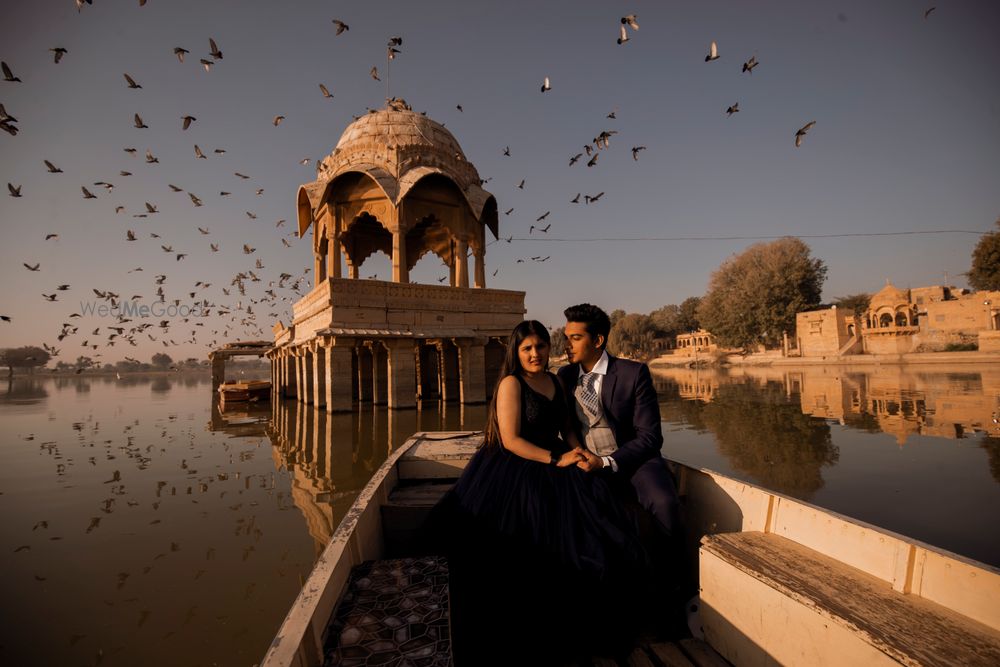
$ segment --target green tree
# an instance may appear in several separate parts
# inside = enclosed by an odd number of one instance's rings
[[[679,305],[679,319],[678,321],[679,333],[683,333],[697,331],[701,326],[697,312],[703,298],[694,296],[686,299]]]
[[[172,358],[167,353],[157,353],[152,356],[151,361],[152,365],[162,370],[170,367],[173,362]]]
[[[868,309],[870,304],[871,294],[867,293],[856,293],[834,299],[834,304],[839,308],[848,309],[852,311],[857,315],[863,315]]]
[[[25,346],[18,348],[12,348],[0,350],[0,365],[8,366],[9,372],[9,376],[12,376],[15,368],[27,368],[29,373],[33,373],[34,369],[45,366],[51,358],[49,352],[42,348],[34,346]]]
[[[966,275],[969,285],[976,290],[1000,290],[1000,231],[983,235],[972,252],[972,262],[970,270]],[[1000,217],[995,224],[1000,228]]]
[[[550,352],[551,356],[555,357],[560,356],[566,353],[566,344],[567,340],[565,334],[565,327],[560,327],[550,330],[551,347]]]
[[[654,340],[658,331],[651,316],[634,313],[624,315],[617,319],[610,332],[608,340],[608,350],[614,355],[635,358],[646,358],[651,355]]]
[[[815,308],[819,303],[827,268],[821,259],[811,257],[810,248],[798,238],[787,237],[768,243],[758,243],[726,261],[712,274],[708,292],[697,307],[697,317],[702,327],[711,332],[721,346],[748,349],[758,344],[775,347],[780,344],[783,332],[794,330],[797,312]]]

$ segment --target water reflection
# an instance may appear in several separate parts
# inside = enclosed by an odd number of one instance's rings
[[[928,366],[818,367],[755,367],[727,369],[653,369],[664,421],[665,455],[691,465],[713,469],[990,564],[1000,564],[1000,534],[989,528],[1000,521],[1000,366],[983,366],[962,370]]]
[[[48,393],[45,388],[44,381],[29,377],[19,377],[17,378],[10,378],[4,383],[5,389],[4,393],[0,394],[0,402],[5,403],[28,405],[39,402],[48,397]]]

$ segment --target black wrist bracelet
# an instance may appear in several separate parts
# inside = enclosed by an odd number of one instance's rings
[[[558,457],[553,451],[551,454],[550,452],[550,462],[548,462],[552,465],[557,465],[560,459],[559,455]]]

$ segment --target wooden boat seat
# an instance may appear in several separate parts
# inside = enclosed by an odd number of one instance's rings
[[[385,554],[390,557],[417,556],[439,551],[436,545],[430,542],[428,534],[423,529],[432,508],[453,485],[453,480],[443,481],[436,479],[398,486],[393,490],[385,504],[381,508]]]
[[[923,598],[894,591],[891,584],[781,536],[761,531],[707,535],[701,542],[701,616],[708,641],[718,648],[717,637],[729,645],[722,655],[735,664],[821,664],[1000,665],[1000,631]]]
[[[353,568],[346,589],[333,618],[324,649],[324,665],[345,667],[375,665],[419,665],[427,667],[452,667],[447,562],[442,556],[368,561]]]

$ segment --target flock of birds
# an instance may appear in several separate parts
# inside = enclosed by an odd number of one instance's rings
[[[266,268],[258,256],[254,263],[234,275],[221,296],[232,297],[235,290],[241,298],[235,303],[217,303],[205,294],[211,283],[199,280],[185,291],[187,305],[197,307],[205,317],[211,313],[227,318],[224,325],[211,330],[211,336],[200,335],[196,327],[206,327],[205,318],[183,318],[181,323],[193,325],[189,333],[182,341],[170,336],[170,320],[159,321],[159,339],[148,330],[154,326],[148,323],[137,324],[123,314],[118,314],[118,327],[105,327],[103,344],[109,348],[120,342],[136,346],[138,337],[143,335],[166,346],[202,342],[210,349],[231,335],[262,336],[271,322],[263,324],[257,320],[258,312],[267,310],[267,318],[278,318],[280,311],[302,295],[303,282],[310,270],[306,268],[298,278],[283,272],[277,280],[268,280],[260,298],[247,297],[247,284],[265,282],[258,273]],[[583,160],[588,169],[595,167],[618,131],[613,129],[602,129],[567,161],[570,168]],[[620,18],[617,43],[620,47],[628,44],[639,31],[638,15],[630,14]],[[123,298],[117,291],[92,288],[92,292],[114,309],[126,302],[144,299],[140,293]],[[111,195],[117,186],[108,180],[99,180],[79,186],[83,200],[97,200],[100,187]],[[208,52],[199,61],[207,72],[223,61],[223,52],[214,38],[208,37]],[[157,240],[162,251],[173,255],[177,263],[189,257],[189,251],[176,249],[155,231],[148,231],[148,238]],[[81,312],[68,313],[56,338],[61,341],[78,333],[80,327],[73,320],[84,316]],[[19,131],[18,120],[0,103],[0,128],[15,138]],[[552,211],[545,211],[528,228],[528,236],[549,233],[553,223],[547,219]],[[578,192],[568,201],[573,204],[596,204],[606,195],[603,191],[595,193]],[[148,219],[160,213],[160,204],[146,201],[131,217],[138,219]],[[0,62],[4,85],[26,85],[5,60]],[[387,65],[401,53],[402,38],[394,35],[386,44]],[[168,182],[171,193],[186,192],[193,208],[205,206],[206,198]],[[794,132],[794,146],[798,148],[817,122],[809,120]],[[67,48],[56,46],[48,49],[56,66],[71,56]],[[71,289],[71,285],[63,284],[41,295],[48,302],[58,302],[60,293]],[[160,275],[154,285],[158,302],[171,302],[164,289],[165,275]],[[127,90],[143,91],[143,84],[129,72],[122,73]],[[712,40],[704,60],[710,64],[722,58],[717,43]],[[755,53],[742,63],[742,72],[751,75],[760,64]],[[186,113],[179,118],[180,132],[187,132],[199,119]],[[47,158],[41,160],[50,175],[65,173],[54,161]],[[144,235],[127,228],[123,235],[126,243],[140,242]],[[9,197],[23,198],[22,185],[7,182]],[[141,131],[150,128],[139,112],[133,115],[133,127]],[[191,51],[177,45],[172,53],[182,65]],[[335,35],[340,36],[350,30],[349,24],[334,18]],[[516,258],[516,263],[549,261],[550,255]],[[89,341],[101,333],[99,327],[80,345],[97,351],[98,345]],[[160,164],[159,158],[147,147],[144,161],[146,165]],[[193,144],[194,159],[209,160],[208,155],[199,145]],[[646,145],[631,146],[631,157],[637,162]],[[545,75],[540,90],[543,95],[553,90],[550,78]],[[40,262],[24,261],[23,266],[30,271],[42,271]],[[320,93],[327,99],[334,97],[325,84],[319,83]],[[738,101],[725,110],[728,117],[740,112]],[[126,145],[123,149],[131,158],[138,156],[138,148]],[[221,243],[212,241],[207,246],[212,253],[220,252]],[[114,206],[116,216],[128,212],[124,203]],[[243,255],[251,256],[257,250],[244,243]],[[377,67],[372,67],[370,73],[372,80],[381,81]],[[273,117],[272,123],[276,128],[286,117],[280,114]],[[133,177],[133,170],[121,169],[119,178]],[[235,170],[233,175],[245,182],[252,177]],[[59,241],[59,233],[48,233],[45,241]],[[93,0],[75,0],[78,11]],[[605,121],[616,121],[616,109],[606,115]],[[225,156],[226,149],[214,148],[214,156]],[[248,209],[245,216],[253,222],[258,216]],[[46,348],[54,357],[60,350],[46,344]],[[511,157],[511,151],[509,145],[503,149],[503,157]],[[198,226],[201,235],[211,235],[208,228]],[[181,297],[173,296],[172,305],[181,306]],[[230,197],[233,192],[222,190],[218,197]],[[495,241],[513,242],[512,234]],[[129,274],[144,271],[141,266],[130,269]],[[258,187],[253,190],[258,198],[265,191]],[[10,323],[13,317],[3,314],[0,319]],[[282,236],[281,243],[286,248],[292,245]],[[277,220],[275,227],[282,227],[286,220]],[[932,7],[925,12],[926,19],[936,8]],[[512,207],[503,212],[508,216],[515,212]],[[311,160],[305,157],[300,163],[307,166]],[[522,179],[517,187],[523,190],[526,182]],[[482,180],[483,186],[492,179]],[[461,104],[455,106],[462,113]]]

